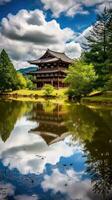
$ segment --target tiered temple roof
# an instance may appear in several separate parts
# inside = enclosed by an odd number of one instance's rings
[[[71,64],[73,61],[74,60],[70,58],[64,53],[63,53],[52,51],[48,49],[44,55],[38,59],[37,60],[29,61],[30,64],[37,64],[37,65],[41,63],[50,63],[55,62],[60,60],[67,63]]]

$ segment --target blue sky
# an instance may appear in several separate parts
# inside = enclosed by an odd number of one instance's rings
[[[75,58],[79,57],[82,51],[81,47],[81,43],[84,39],[85,35],[87,35],[92,27],[90,26],[95,23],[97,13],[102,11],[105,6],[111,6],[111,1],[109,0],[106,1],[102,0],[54,0],[7,0],[0,0],[0,22],[1,20],[0,29],[0,50],[4,47],[9,54],[16,68],[27,67],[27,60],[36,58],[40,56],[44,53],[47,48],[58,51],[65,51],[70,57]]]
[[[94,23],[96,19],[96,10],[97,6],[96,5],[94,6],[83,7],[84,10],[89,12],[88,14],[84,14],[84,15],[79,13],[74,16],[66,16],[65,13],[60,13],[60,16],[55,18],[57,19],[57,20],[60,24],[62,28],[66,27],[70,27],[71,28],[75,31],[77,31],[79,32],[83,30],[89,26],[92,24],[90,23]],[[2,18],[7,16],[9,13],[13,13],[11,14],[15,15],[19,12],[18,11],[22,9],[31,10],[39,9],[44,11],[48,20],[49,20],[53,19],[52,10],[44,10],[44,6],[44,4],[39,0],[25,0],[27,1],[19,0],[13,0],[7,3],[2,4],[4,5],[0,5],[0,18],[2,21]]]

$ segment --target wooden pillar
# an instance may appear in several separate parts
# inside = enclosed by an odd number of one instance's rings
[[[53,80],[51,80],[51,83],[53,87]]]
[[[57,84],[59,90],[59,79],[58,77]]]

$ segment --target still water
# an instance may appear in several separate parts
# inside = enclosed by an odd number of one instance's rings
[[[73,104],[69,105],[66,104],[62,105],[54,104],[48,101],[44,102],[43,104],[39,103],[12,101],[1,101],[0,102],[0,200],[78,200],[112,200],[112,108],[108,107],[107,108],[101,107],[90,107],[82,105],[77,105]]]

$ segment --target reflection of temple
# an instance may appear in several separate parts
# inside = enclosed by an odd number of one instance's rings
[[[55,106],[51,112],[47,111],[50,109],[45,109],[45,107],[41,104],[36,104],[36,108],[34,107],[32,119],[33,120],[37,121],[39,124],[39,126],[31,131],[35,132],[37,134],[41,135],[45,141],[49,144],[56,142],[64,138],[67,134],[68,129],[67,128],[65,125],[64,121],[64,117],[67,113],[66,111],[62,109],[62,106],[58,105]]]

